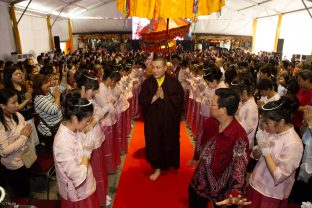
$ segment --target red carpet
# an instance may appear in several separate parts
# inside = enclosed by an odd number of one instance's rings
[[[143,122],[139,121],[135,123],[135,127],[129,147],[128,155],[127,154],[114,201],[113,208],[188,208],[188,186],[191,178],[194,171],[191,167],[186,165],[188,161],[192,159],[193,153],[193,148],[188,137],[186,130],[182,122],[181,125],[181,140],[180,144],[181,150],[181,161],[179,171],[171,170],[162,173],[160,177],[155,182],[149,181],[149,176],[153,171],[149,164],[145,161],[144,136],[144,127]]]

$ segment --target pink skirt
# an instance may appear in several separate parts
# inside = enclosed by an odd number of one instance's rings
[[[129,135],[131,131],[131,127],[132,113],[132,108],[131,99],[134,99],[132,98],[129,100],[130,106],[127,111],[127,135]]]
[[[139,86],[138,88],[137,86],[134,90],[133,95],[134,95],[133,98],[134,96],[133,106],[134,110],[133,111],[133,118],[138,118],[139,116],[139,105],[138,98],[140,90]]]
[[[131,119],[133,119],[135,115],[135,105],[136,95],[134,94],[134,90],[133,93],[133,97],[131,99],[131,106],[132,104],[131,111],[132,109],[131,115]]]
[[[186,117],[188,108],[189,94],[189,90],[186,90],[184,96],[184,112],[183,112],[185,117]]]
[[[113,125],[113,130],[114,146],[114,152],[115,156],[117,159],[117,164],[119,165],[121,163],[121,159],[120,156],[121,156],[119,143],[118,139],[118,135],[117,122]]]
[[[66,200],[61,197],[61,208],[98,208],[100,207],[98,198],[97,191],[94,192],[94,193],[85,199],[75,202],[69,201],[71,200]]]
[[[128,151],[128,146],[127,129],[126,127],[127,123],[127,116],[126,111],[125,111],[121,113],[121,133],[120,150],[121,154],[126,154]]]
[[[108,192],[108,178],[106,172],[106,163],[101,147],[97,148],[98,149],[93,150],[90,162],[93,172],[94,177],[96,181],[96,191],[97,193],[100,206],[106,206],[106,196]],[[103,147],[103,142],[102,145]]]
[[[194,108],[191,127],[192,133],[194,135],[196,135],[197,126],[200,113],[200,103],[195,101],[194,100],[194,105],[193,109]]]
[[[203,130],[204,125],[203,125],[205,121],[206,120],[209,118],[201,115],[199,115],[199,119],[198,123],[195,137],[196,139],[200,137],[202,135],[204,128]]]
[[[114,138],[113,126],[103,126],[102,129],[105,135],[105,140],[101,148],[104,155],[104,157],[106,161],[106,168],[107,174],[112,174],[116,172],[119,163],[118,162],[120,159],[121,158],[117,159],[116,148],[120,148],[119,147],[116,137]]]
[[[190,126],[192,121],[193,111],[192,113],[193,108],[194,100],[189,98],[188,107],[187,113],[187,117],[186,121],[187,125],[188,125]]]
[[[250,186],[248,186],[247,195],[247,200],[252,202],[252,204],[246,207],[249,208],[287,208],[288,206],[288,199],[285,199],[281,200],[269,197],[267,197],[263,195]]]

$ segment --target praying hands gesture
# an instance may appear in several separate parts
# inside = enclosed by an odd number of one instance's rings
[[[153,97],[151,103],[152,104],[159,98],[164,99],[164,93],[162,88],[160,87],[159,87],[156,92],[156,93]]]
[[[156,93],[156,96],[158,93],[158,97],[162,99],[164,99],[164,93],[162,88],[160,87],[159,87]]]

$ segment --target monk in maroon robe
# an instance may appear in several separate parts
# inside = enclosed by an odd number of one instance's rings
[[[183,104],[184,94],[183,88],[177,78],[170,76],[166,73],[166,62],[164,58],[160,57],[156,57],[152,62],[152,69],[153,75],[146,79],[142,85],[141,91],[139,97],[139,102],[142,108],[142,112],[144,119],[144,127],[146,151],[147,160],[151,165],[155,172],[149,178],[154,181],[158,178],[162,170],[172,167],[176,169],[180,168],[180,123]]]

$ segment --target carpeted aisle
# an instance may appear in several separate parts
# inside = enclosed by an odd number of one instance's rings
[[[162,173],[162,175],[155,182],[149,181],[149,176],[153,171],[145,159],[144,138],[144,126],[142,121],[136,122],[129,148],[128,154],[127,154],[114,201],[113,208],[184,208],[188,207],[187,191],[190,180],[194,171],[191,167],[186,165],[188,161],[192,159],[193,153],[193,148],[188,137],[185,127],[181,122],[181,145],[181,161],[179,171],[171,170]]]

